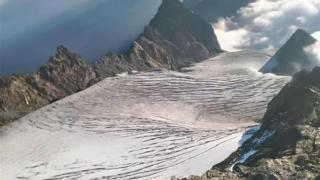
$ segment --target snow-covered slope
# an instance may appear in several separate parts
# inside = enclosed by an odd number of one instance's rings
[[[106,79],[90,88],[47,106],[22,118],[18,121],[1,129],[0,167],[1,178],[6,179],[152,179],[168,179],[171,175],[182,176],[188,174],[201,174],[215,164],[223,160],[237,148],[251,133],[244,134],[247,127],[254,124],[249,120],[261,118],[266,108],[267,103],[290,78],[256,73],[269,57],[255,52],[245,51],[243,52],[227,53],[208,60],[186,69],[184,73],[170,72],[151,72],[128,75],[123,74],[116,77]]]

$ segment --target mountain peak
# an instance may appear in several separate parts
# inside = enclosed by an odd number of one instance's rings
[[[165,12],[169,14],[166,15],[170,16],[177,13],[182,10],[182,11],[186,11],[184,12],[190,11],[178,0],[163,0],[161,5],[160,6],[158,10],[158,13],[155,15],[158,16],[163,14],[163,16]]]
[[[276,53],[260,70],[260,72],[267,73],[273,73],[281,75],[292,75],[302,70],[311,70],[317,65],[307,52],[306,53],[305,48],[315,43],[317,40],[311,36],[312,35],[302,29],[298,29],[289,39]]]
[[[183,4],[178,0],[162,0],[162,4],[166,4],[170,3],[175,4]]]
[[[57,46],[56,50],[57,54],[70,54],[70,52],[65,46],[61,45]]]
[[[294,44],[302,46],[306,46],[307,45],[312,44],[317,40],[311,36],[311,34],[302,29],[297,29],[285,44],[284,46],[288,46]]]
[[[297,29],[293,35],[293,36],[302,35],[306,36],[310,36],[310,33],[309,33],[303,29],[299,29],[301,28]]]
[[[55,57],[59,58],[60,57],[67,57],[65,56],[69,57],[67,56],[77,55],[73,53],[68,49],[64,46],[63,45],[59,45],[58,47],[57,45]]]
[[[198,43],[204,45],[207,50],[211,52],[220,51],[221,48],[214,31],[211,25],[199,16],[193,13],[187,8],[178,0],[164,0],[159,8],[158,12],[155,16],[150,22],[149,27],[159,32],[164,39],[171,41],[175,44],[177,44],[179,48],[186,48],[190,43],[189,39],[191,35]]]
[[[81,56],[77,54],[72,52],[64,46],[62,45],[58,45],[60,46],[57,46],[55,55],[51,57],[50,58],[47,64],[44,65],[44,67],[49,66],[60,65],[64,64],[69,65],[86,65],[86,61],[80,57]]]

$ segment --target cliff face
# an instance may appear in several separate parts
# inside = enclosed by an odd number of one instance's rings
[[[40,68],[40,69],[37,73],[26,75],[14,75],[6,79],[0,79],[0,111],[2,112],[1,117],[4,118],[3,112],[7,115],[9,112],[11,116],[20,115],[37,109],[49,103],[86,88],[90,80],[95,79],[95,73],[92,67],[88,64],[76,54],[72,53],[62,46],[59,46],[55,56],[51,57],[48,63]]]
[[[164,0],[156,15],[145,29],[144,33],[134,42],[131,49],[126,53],[121,55],[111,54],[105,56],[92,65],[87,64],[80,56],[70,52],[62,46],[58,47],[56,56],[50,58],[49,62],[45,65],[36,73],[28,75],[15,75],[0,81],[0,121],[7,121],[8,117],[18,117],[22,114],[33,111],[49,103],[84,89],[89,86],[106,77],[110,77],[122,72],[160,70],[164,69],[177,70],[192,63],[197,62],[221,52],[221,49],[213,30],[211,26],[199,17],[192,13],[177,0]]]
[[[156,31],[157,31],[162,35],[163,39],[167,40],[171,42],[181,50],[185,56],[193,58],[199,58],[204,57],[209,54],[203,54],[203,51],[214,52],[221,49],[213,30],[210,24],[209,24],[198,16],[192,13],[179,2],[180,1],[173,0],[164,0],[164,2],[160,8],[159,7],[159,12],[151,22],[149,26]],[[148,37],[151,39],[153,37]]]
[[[177,0],[163,0],[162,4],[159,8],[158,12],[145,29],[144,33],[136,40],[129,52],[123,55],[107,55],[95,64],[95,69],[97,73],[98,77],[106,77],[113,74],[125,71],[140,70],[168,69],[173,70],[178,70],[182,67],[189,65],[194,62],[200,61],[222,51],[212,26],[198,16],[192,13]]]
[[[280,49],[276,53],[260,70],[260,72],[265,73],[272,73],[280,75],[292,75],[302,70],[312,70],[317,64],[313,58],[305,51],[305,48],[314,44],[317,40],[313,38],[310,34],[304,31],[305,30],[298,29]]]
[[[282,89],[280,93],[269,103],[267,111],[263,119],[262,125],[260,129],[234,153],[223,162],[215,166],[199,179],[212,179],[217,178],[224,179],[319,179],[320,177],[320,79],[320,67],[316,67],[312,72],[303,71],[295,75],[292,81]]]

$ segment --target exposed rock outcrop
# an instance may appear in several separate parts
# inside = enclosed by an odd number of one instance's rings
[[[320,67],[316,67],[312,72],[303,71],[295,75],[290,83],[284,87],[281,91],[269,104],[260,129],[234,153],[221,163],[215,166],[199,179],[313,179],[320,179],[320,84]]]
[[[62,46],[59,46],[55,56],[51,57],[48,63],[41,67],[37,73],[26,75],[14,75],[8,78],[0,79],[0,105],[1,117],[5,116],[9,113],[11,117],[22,115],[29,112],[37,109],[49,103],[79,91],[85,89],[90,81],[96,77],[93,68],[76,54],[72,53]]]
[[[110,77],[122,72],[160,70],[166,69],[173,70],[179,70],[180,68],[202,60],[218,53],[222,51],[216,37],[213,29],[210,24],[203,20],[198,16],[192,13],[178,0],[164,0],[158,11],[158,12],[145,29],[144,33],[134,42],[132,48],[126,53],[121,55],[109,54],[102,58],[92,65],[87,64],[80,56],[70,52],[65,48],[61,46],[57,48],[57,54],[49,60],[47,64],[40,68],[39,72],[28,75],[15,75],[0,80],[0,121],[5,122],[37,109],[54,101],[84,89],[89,86],[106,77]]]
[[[298,29],[280,49],[276,53],[260,70],[260,72],[265,73],[272,73],[280,75],[292,75],[300,71],[305,70],[309,71],[319,64],[318,60],[316,60],[307,52],[306,48],[312,45],[318,41],[308,33],[302,29]]]

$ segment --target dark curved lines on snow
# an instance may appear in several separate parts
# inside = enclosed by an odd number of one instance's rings
[[[88,143],[88,147],[98,151],[99,158],[95,161],[87,160],[86,156],[91,156],[94,152],[85,155],[81,154],[72,159],[65,162],[55,162],[51,159],[27,163],[31,164],[19,170],[15,177],[19,179],[45,179],[49,180],[90,179],[158,179],[169,177],[168,172],[175,172],[177,168],[191,162],[196,159],[215,149],[234,141],[244,129],[239,127],[224,129],[209,127],[195,127],[198,123],[203,121],[221,123],[227,120],[233,120],[230,122],[240,122],[261,118],[270,100],[288,80],[288,78],[279,78],[251,73],[225,73],[206,78],[202,78],[189,73],[163,72],[150,72],[109,78],[88,89],[43,108],[23,118],[19,130],[24,137],[24,132],[35,133],[31,141],[34,145],[23,153],[32,159],[37,156],[36,152],[43,152],[44,156],[69,155],[68,152],[82,152],[83,145],[77,141]],[[37,136],[48,136],[49,139],[42,142]],[[54,142],[56,138],[61,138],[61,142]],[[215,69],[208,68],[204,71],[211,71]],[[212,67],[218,62],[212,61]],[[106,147],[106,152],[99,152]],[[202,171],[211,168],[206,166]],[[117,154],[108,154],[110,151]],[[129,142],[121,142],[126,139]]]

